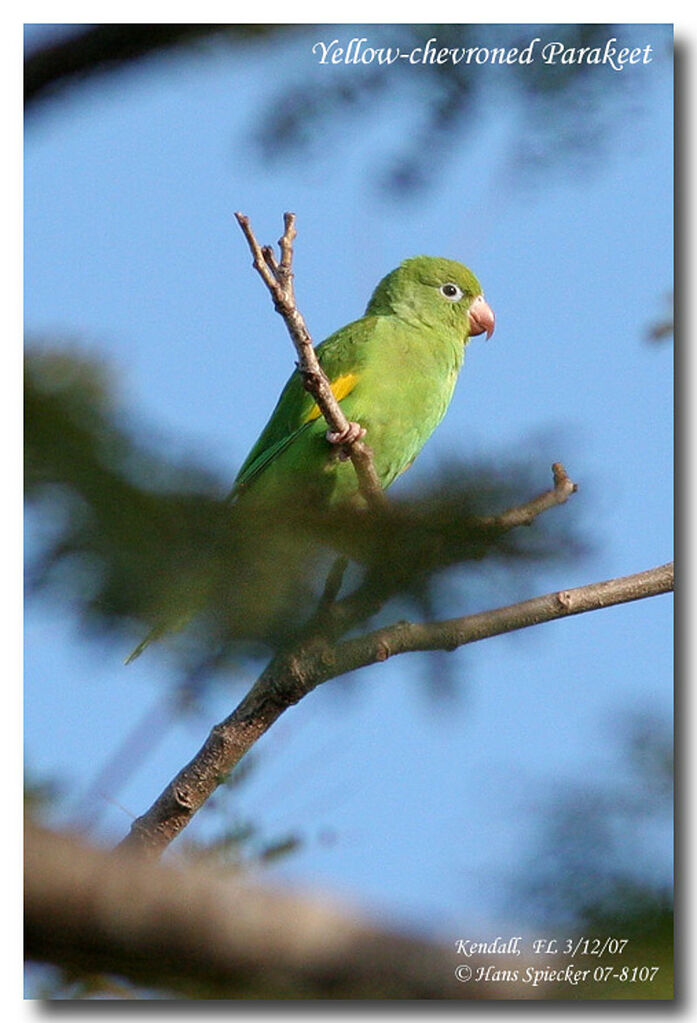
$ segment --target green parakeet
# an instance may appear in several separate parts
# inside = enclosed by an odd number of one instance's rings
[[[317,347],[318,359],[350,424],[351,436],[356,436],[359,424],[373,453],[375,468],[384,489],[409,467],[446,412],[450,402],[469,338],[486,332],[488,338],[494,331],[494,314],[484,298],[479,281],[465,265],[447,259],[421,256],[406,260],[377,284],[363,317],[341,328]],[[276,506],[281,510],[291,502],[312,502],[312,507],[329,507],[358,495],[357,477],[352,462],[342,457],[345,438],[331,434],[312,396],[304,389],[299,373],[294,373],[286,384],[268,422],[238,473],[230,499],[241,506],[255,501],[265,508]],[[131,655],[130,661],[167,628],[157,626]]]
[[[316,348],[319,361],[348,420],[360,424],[373,453],[376,472],[385,489],[410,465],[447,410],[464,357],[464,347],[471,336],[494,331],[494,316],[473,273],[462,264],[445,259],[422,256],[406,260],[377,285],[363,317],[338,330]],[[266,426],[240,470],[233,493],[241,494],[249,489],[259,500],[282,501],[295,491],[333,503],[357,494],[357,476],[351,463],[338,457],[337,444],[343,439],[329,434],[324,420],[297,373],[290,377]]]

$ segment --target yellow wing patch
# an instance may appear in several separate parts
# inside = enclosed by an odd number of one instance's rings
[[[359,379],[358,373],[348,373],[341,375],[334,380],[330,382],[331,391],[338,402],[351,393]],[[313,404],[312,408],[304,418],[302,423],[308,423],[318,418],[321,413],[317,404]]]

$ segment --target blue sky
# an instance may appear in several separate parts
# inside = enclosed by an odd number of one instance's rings
[[[495,80],[431,185],[407,202],[392,201],[376,186],[379,173],[413,127],[413,100],[394,97],[342,128],[328,126],[315,150],[274,166],[263,166],[250,143],[251,132],[281,83],[319,78],[307,37],[280,44],[161,57],[46,104],[28,123],[25,140],[25,322],[29,335],[62,338],[108,361],[119,383],[121,408],[153,444],[194,456],[230,481],[258,434],[292,366],[292,347],[256,276],[232,213],[243,209],[264,241],[278,238],[284,209],[297,213],[296,286],[299,303],[317,341],[361,313],[376,282],[403,259],[422,252],[459,259],[474,268],[498,317],[492,341],[471,343],[450,412],[402,484],[412,490],[449,456],[466,453],[495,462],[526,455],[543,490],[558,458],[581,487],[562,510],[592,542],[589,554],[537,572],[527,596],[647,569],[672,558],[672,348],[645,341],[646,328],[665,314],[672,285],[672,79],[669,59],[617,73],[598,67],[617,106],[608,134],[589,155],[524,171],[515,147],[518,112],[502,106]],[[303,849],[272,870],[270,875],[339,894],[371,911],[455,938],[522,923],[506,915],[501,895],[539,839],[540,806],[566,787],[623,777],[622,722],[633,712],[670,722],[672,690],[672,597],[665,596],[501,637],[448,658],[460,695],[445,706],[427,698],[424,662],[407,656],[355,674],[351,687],[331,681],[290,711],[260,743],[258,769],[239,793],[240,806],[271,835],[298,830],[307,838]],[[153,649],[126,670],[121,663],[130,648],[88,640],[66,610],[40,599],[26,607],[25,757],[35,775],[58,778],[65,792],[55,820],[71,820],[100,767],[161,696],[171,666],[165,649]],[[229,692],[215,691],[201,717],[168,727],[117,794],[102,793],[96,839],[116,840],[148,805],[253,681],[252,675]],[[667,877],[670,869],[670,828],[658,831],[654,876]],[[669,28],[635,25],[626,36],[668,47]],[[330,37],[369,33],[333,25]],[[206,834],[205,812],[190,830]],[[637,90],[621,76],[642,78]]]

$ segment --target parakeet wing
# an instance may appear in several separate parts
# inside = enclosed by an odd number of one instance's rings
[[[305,431],[321,414],[312,396],[304,389],[300,375],[294,372],[286,384],[267,424],[239,471],[232,494],[248,486],[273,460]],[[365,357],[364,345],[375,326],[377,317],[365,317],[347,325],[318,346],[317,353],[320,364],[329,380],[335,396],[339,402],[352,391],[359,380],[361,367]]]

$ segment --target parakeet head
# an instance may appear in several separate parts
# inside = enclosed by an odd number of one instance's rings
[[[470,337],[486,332],[488,338],[494,332],[495,318],[493,312],[483,297],[481,285],[473,273],[461,263],[437,257],[419,256],[404,261],[377,285],[366,310],[366,315],[397,315],[407,320],[438,328],[456,329],[465,343]]]

